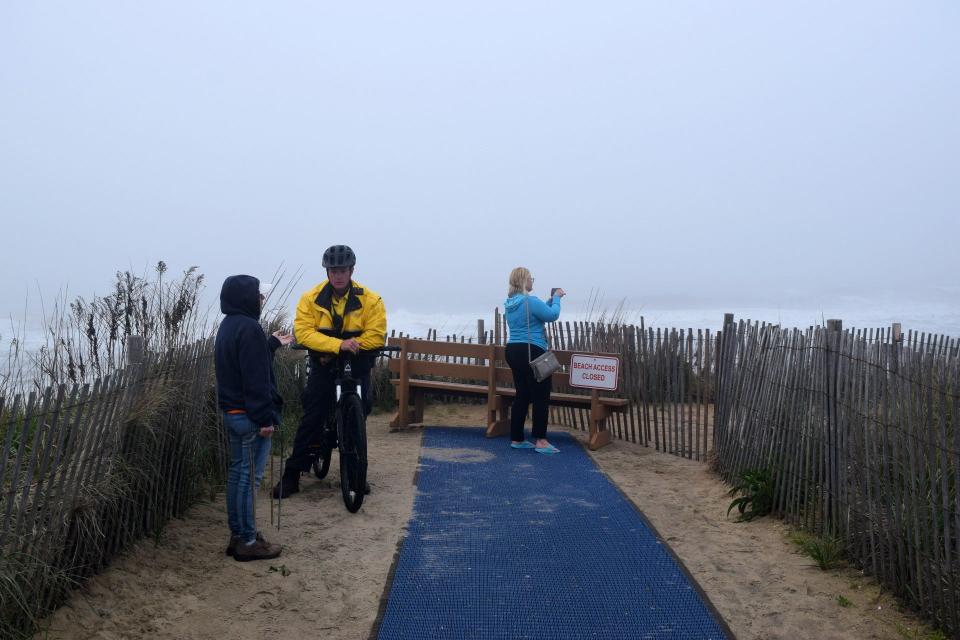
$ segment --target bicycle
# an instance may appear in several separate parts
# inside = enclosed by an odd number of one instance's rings
[[[336,355],[335,401],[324,423],[324,428],[312,467],[315,476],[319,479],[325,478],[329,470],[333,448],[339,451],[341,491],[345,506],[350,513],[357,513],[369,489],[366,481],[367,469],[366,417],[361,396],[360,380],[354,378],[352,372],[354,360],[357,356],[373,358],[401,351],[399,347],[385,346],[377,349],[360,351],[357,355],[343,353]]]

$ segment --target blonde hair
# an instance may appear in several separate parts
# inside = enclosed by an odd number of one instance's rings
[[[508,283],[509,283],[508,298],[518,293],[526,293],[526,281],[530,276],[530,272],[527,268],[521,267],[516,267],[510,273]]]

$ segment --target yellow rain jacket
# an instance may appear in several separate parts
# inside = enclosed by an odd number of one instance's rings
[[[327,280],[303,294],[298,304],[294,322],[294,331],[297,342],[313,351],[332,354],[339,353],[342,341],[355,337],[363,350],[377,349],[385,344],[386,330],[386,312],[381,296],[351,280],[347,295],[339,299],[335,297],[333,288]]]

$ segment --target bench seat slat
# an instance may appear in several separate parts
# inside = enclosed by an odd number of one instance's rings
[[[473,343],[447,342],[439,342],[416,339],[409,339],[407,344],[409,353],[422,353],[440,356],[479,358],[487,358],[490,351],[490,345]],[[401,339],[395,338],[389,338],[386,343],[391,346],[401,346]]]
[[[481,365],[411,360],[407,363],[409,375],[414,376],[428,375],[454,378],[464,380],[477,381],[485,383],[489,378],[489,367]]]
[[[487,386],[452,382],[416,379],[410,379],[408,384],[412,387],[454,394],[463,394],[483,396],[487,396]],[[591,402],[591,397],[586,395],[552,392],[550,398],[550,403],[565,406],[589,406]],[[597,398],[601,404],[612,408],[627,407],[629,402],[626,398],[602,397]],[[497,396],[514,397],[517,391],[513,388],[503,387],[497,387],[496,392]],[[393,379],[389,382],[395,385],[399,384],[399,379]]]
[[[479,381],[485,383],[489,378],[489,367],[485,365],[476,365],[424,360],[407,360],[408,376],[436,376]],[[400,367],[399,359],[392,359],[388,369],[394,373],[399,373]],[[396,365],[393,361],[398,360]]]
[[[497,367],[495,373],[497,384],[506,383],[513,384],[513,376],[511,368]],[[559,371],[552,374],[552,382],[555,387],[557,386],[562,387],[569,384],[569,374]]]
[[[567,367],[570,363],[572,355],[585,353],[582,350],[578,351],[552,349],[560,364]],[[499,360],[506,361],[506,347],[498,344],[495,348],[495,358]],[[615,357],[619,358],[619,354],[603,352],[595,352],[591,354],[597,356]]]
[[[414,379],[409,379],[409,386],[442,392],[461,393],[486,396],[488,391],[487,385],[479,385],[430,380]],[[398,385],[399,379],[390,379],[391,384]]]
[[[591,403],[591,395],[585,395],[565,393],[551,392],[550,399],[550,403],[563,406],[589,406]],[[614,408],[627,407],[629,404],[629,400],[621,398],[609,397],[600,396],[598,399],[601,405],[605,405]],[[516,390],[512,388],[497,387],[497,395],[512,397],[516,396]]]

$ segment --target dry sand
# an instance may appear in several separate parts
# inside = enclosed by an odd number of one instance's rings
[[[281,531],[269,527],[271,501],[264,491],[258,503],[258,517],[268,539],[284,544],[284,554],[275,561],[239,563],[224,555],[227,533],[224,500],[193,507],[185,519],[171,522],[158,544],[147,540],[115,560],[108,570],[91,580],[46,621],[47,629],[37,637],[76,639],[94,638],[233,639],[290,638],[357,639],[370,637],[396,550],[412,510],[415,472],[420,451],[421,430],[387,434],[387,415],[374,415],[369,422],[370,480],[373,491],[358,514],[348,514],[339,496],[336,460],[326,480],[303,477],[300,493],[283,502]],[[925,638],[928,632],[873,583],[852,569],[823,573],[787,540],[785,525],[770,518],[742,524],[724,518],[729,499],[726,487],[702,465],[620,441],[592,454],[601,469],[638,506],[690,571],[739,639],[814,638],[818,640]],[[426,424],[479,425],[483,408],[465,404],[428,407]],[[839,606],[838,595],[852,602],[848,607]]]

